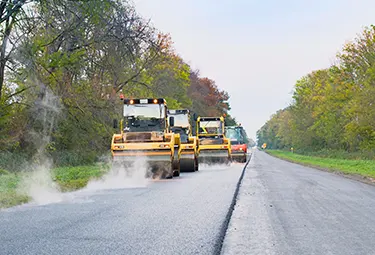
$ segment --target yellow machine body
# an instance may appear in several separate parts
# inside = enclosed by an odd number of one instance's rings
[[[170,129],[170,122],[174,121],[168,120],[167,113],[167,105],[165,99],[160,98],[156,99],[123,99],[124,103],[123,118],[120,122],[120,132],[112,136],[111,151],[114,162],[122,163],[126,166],[130,165],[141,158],[147,162],[153,173],[158,172],[164,177],[169,178],[180,175],[180,167],[179,163],[180,157],[179,152],[181,143],[179,134],[174,134]],[[118,127],[114,122],[114,127]]]
[[[231,146],[230,139],[226,138],[225,136],[224,117],[198,117],[196,125],[198,141],[199,145],[198,148],[199,162],[206,163],[214,163],[218,162],[223,163],[228,163],[232,161]]]
[[[168,117],[174,117],[175,121],[174,126],[170,128],[175,134],[179,134],[181,143],[179,151],[180,157],[180,166],[181,172],[193,172],[199,170],[198,159],[198,144],[197,137],[192,135],[192,127],[190,119],[190,111],[187,109],[179,109],[175,110],[168,110]]]

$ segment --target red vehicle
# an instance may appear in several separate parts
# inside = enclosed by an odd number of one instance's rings
[[[242,126],[228,126],[226,127],[225,128],[225,136],[231,140],[231,144],[232,158],[235,161],[245,163],[247,162],[247,150],[248,142],[246,133]]]

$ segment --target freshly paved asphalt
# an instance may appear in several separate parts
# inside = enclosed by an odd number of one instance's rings
[[[226,235],[221,254],[289,254],[301,255],[306,254],[336,254],[340,255],[353,254],[375,254],[375,187],[333,174],[294,164],[272,157],[261,151],[255,151],[245,173],[237,200]]]
[[[68,194],[62,202],[40,205],[26,205],[0,211],[0,254],[218,254],[221,247],[221,240],[226,233],[221,254],[375,254],[375,187],[329,173],[301,166],[277,159],[259,151],[254,151],[241,183],[235,207],[230,219],[228,229],[223,229],[244,164],[234,164],[228,167],[222,166],[206,167],[195,173],[184,173],[178,178],[167,180],[136,184],[128,181],[129,188],[102,189],[111,187],[111,182],[84,191]]]
[[[228,213],[238,181],[241,175],[244,164],[233,164],[229,166],[219,166],[203,167],[199,172],[191,173],[182,173],[180,177],[169,180],[152,181],[143,187],[132,184],[127,188],[90,190],[68,194],[62,202],[43,205],[25,205],[0,211],[0,254],[141,254],[216,254],[220,246],[220,239],[226,231],[222,227]]]

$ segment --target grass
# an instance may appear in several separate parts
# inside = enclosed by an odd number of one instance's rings
[[[63,192],[77,190],[82,188],[86,186],[89,180],[99,178],[109,170],[107,165],[90,165],[88,166],[64,167],[55,168],[53,171],[55,177],[55,181],[59,184],[60,188]]]
[[[88,165],[84,166],[66,167],[53,168],[52,173],[55,182],[59,185],[61,191],[64,192],[77,190],[82,188],[86,186],[89,180],[95,179],[100,177],[108,171],[108,165]],[[20,194],[17,190],[19,183],[22,177],[22,174],[18,173],[19,174],[11,173],[0,168],[0,208],[6,208],[21,204],[26,203],[30,201],[30,197],[24,194]]]
[[[331,171],[336,171],[341,172],[345,174],[352,175],[359,175],[365,177],[371,178],[375,178],[375,160],[345,159],[332,158],[309,156],[302,155],[286,151],[274,150],[267,150],[268,153],[279,158],[285,159],[293,162],[298,163],[309,166],[322,168]]]
[[[0,170],[1,174],[0,175],[0,208],[5,208],[14,206],[20,204],[25,203],[29,201],[29,197],[24,195],[17,192],[17,188],[20,178],[18,175],[11,173],[7,172],[4,170]]]

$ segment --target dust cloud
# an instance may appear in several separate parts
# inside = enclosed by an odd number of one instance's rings
[[[99,180],[93,180],[88,183],[84,191],[90,191],[107,190],[114,189],[133,188],[146,187],[150,181],[147,177],[150,171],[147,164],[147,158],[139,156],[137,156],[131,166],[127,167],[121,164],[112,164],[110,171],[106,174]]]
[[[89,181],[86,187],[78,191],[66,193],[61,192],[52,175],[53,161],[48,155],[47,151],[51,143],[51,138],[54,129],[58,122],[63,116],[63,108],[59,97],[55,96],[49,89],[42,84],[39,84],[41,89],[39,96],[32,108],[30,109],[33,113],[34,123],[37,128],[28,132],[28,136],[29,142],[33,144],[35,148],[35,152],[31,160],[24,168],[20,182],[18,186],[18,193],[26,195],[31,198],[30,204],[39,205],[44,205],[53,203],[66,202],[74,200],[82,193],[90,193],[101,190],[132,188],[146,187],[152,179],[146,178],[151,175],[146,158],[139,156],[135,157],[135,160],[131,166],[126,167],[121,164],[113,164],[111,158],[107,157],[102,157],[99,161],[103,164],[108,164],[112,165],[111,169],[100,179]]]
[[[25,165],[24,173],[19,185],[18,190],[20,193],[28,195],[34,203],[41,205],[58,202],[62,201],[62,195],[56,183],[54,183],[51,175],[51,171],[53,163],[51,159],[47,156],[46,150],[51,141],[51,135],[55,125],[61,113],[62,109],[59,98],[53,95],[53,93],[45,87],[41,86],[42,90],[39,95],[39,98],[31,110],[33,112],[34,120],[38,125],[40,127],[36,130],[31,130],[29,133],[29,142],[33,143],[36,151],[31,161],[26,167]]]
[[[20,183],[19,192],[27,194],[32,200],[31,202],[38,205],[42,205],[59,202],[63,201],[63,196],[59,189],[58,185],[52,180],[50,169],[52,168],[52,164],[47,160],[41,165],[35,165],[31,167],[32,171],[25,173]]]

